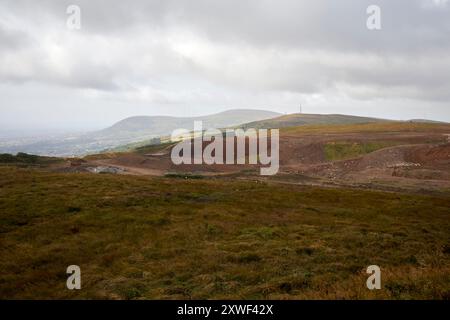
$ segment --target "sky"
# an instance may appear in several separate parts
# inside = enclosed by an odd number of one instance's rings
[[[303,113],[339,113],[395,119],[425,118],[450,122],[450,0],[309,0],[193,0],[123,1],[101,0],[40,1],[0,0],[0,131],[22,132],[55,131],[78,131],[100,129],[129,116],[146,115],[197,116],[238,108],[271,110],[282,113],[296,113],[301,105]],[[380,7],[380,29],[370,30],[366,21],[374,15],[366,10],[371,4]],[[80,8],[80,28],[73,28],[73,11],[66,12],[71,4]]]

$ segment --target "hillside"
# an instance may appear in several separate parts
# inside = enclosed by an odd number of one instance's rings
[[[316,114],[290,114],[277,117],[274,117],[256,121],[247,122],[234,127],[246,129],[251,128],[261,129],[265,128],[269,129],[274,128],[291,128],[299,130],[306,127],[306,131],[312,129],[312,126],[317,126],[320,132],[321,130],[325,131],[328,129],[324,126],[329,126],[329,130],[334,130],[335,126],[340,125],[346,128],[351,128],[347,125],[360,125],[373,123],[380,123],[384,125],[389,122],[396,124],[399,123],[413,123],[421,124],[423,123],[446,124],[442,122],[422,120],[398,121],[373,118],[348,115],[330,114],[332,115]],[[155,144],[148,140],[143,140],[136,143],[119,146],[107,151],[128,151],[133,149],[133,147],[140,147],[149,144]],[[116,130],[120,130],[121,127],[125,131],[129,125],[135,125],[141,122],[141,117],[138,119],[127,119],[122,123],[118,123],[116,128],[110,128]],[[222,125],[223,126],[214,126],[217,128],[226,127]],[[192,123],[187,125],[192,128]],[[164,138],[167,140],[168,136]]]
[[[244,109],[238,109],[236,110],[230,110],[216,114],[197,117],[179,117],[157,116],[140,116],[127,118],[117,123],[110,127],[96,133],[96,137],[108,137],[113,136],[119,139],[127,139],[127,137],[153,137],[169,135],[176,129],[182,128],[193,130],[194,121],[202,121],[204,128],[220,128],[244,124],[249,122],[265,120],[279,116],[279,113],[269,111]]]
[[[106,150],[115,151],[121,151],[128,150],[134,146],[139,146],[158,143],[160,137],[168,137],[174,129],[184,128],[192,131],[194,121],[203,121],[203,128],[229,128],[233,127],[250,128],[283,128],[311,126],[356,125],[360,124],[389,122],[396,123],[416,123],[445,124],[445,123],[427,120],[396,121],[347,115],[299,114],[282,115],[270,111],[246,109],[235,109],[215,114],[196,117],[143,116],[137,116],[124,119],[105,129],[89,133],[42,140],[37,138],[32,142],[23,141],[0,143],[0,153],[13,153],[24,152],[32,154],[52,156],[79,156],[98,153]]]
[[[240,127],[247,128],[279,128],[299,126],[310,125],[316,125],[357,124],[366,123],[385,122],[390,120],[374,118],[354,116],[350,115],[330,114],[290,114],[270,119],[250,122]]]
[[[19,141],[14,144],[9,142],[3,145],[0,144],[0,153],[10,153],[14,154],[20,152],[42,155],[61,156],[76,156],[94,153],[119,146],[151,139],[157,137],[171,134],[173,130],[180,128],[191,129],[192,131],[194,121],[203,121],[203,126],[217,128],[234,126],[253,121],[257,121],[274,117],[279,116],[279,113],[269,111],[244,109],[236,109],[210,115],[197,117],[141,116],[133,117],[122,120],[108,128],[99,131],[78,135],[64,136],[57,138],[40,140],[36,138],[34,142],[23,142]]]
[[[322,125],[309,125],[281,128],[279,154],[280,166],[278,174],[270,178],[279,182],[312,185],[337,185],[388,190],[394,189],[415,192],[426,189],[431,192],[442,192],[450,189],[450,124],[398,122],[391,121],[370,123]],[[259,180],[259,165],[198,165],[190,164],[176,165],[171,162],[170,153],[173,144],[167,143],[158,145],[135,144],[114,152],[87,157],[88,164],[78,167],[61,168],[62,171],[82,172],[96,166],[120,168],[125,174],[162,176],[175,173],[182,175],[191,174],[208,176],[235,175],[240,178],[251,177]]]

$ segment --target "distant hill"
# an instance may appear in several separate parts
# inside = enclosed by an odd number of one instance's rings
[[[276,117],[267,118],[262,120],[253,121],[233,126],[236,128],[252,128],[261,129],[265,128],[269,129],[272,128],[295,127],[306,125],[319,125],[323,124],[330,125],[359,124],[367,123],[388,122],[394,120],[389,120],[365,117],[346,115],[342,115],[334,114],[330,115],[316,114],[290,114]],[[148,140],[135,143],[120,146],[116,148],[113,148],[108,151],[116,152],[132,150],[138,148],[148,145],[152,145],[155,143]],[[134,125],[139,122],[130,118],[130,119],[126,119],[124,124],[118,123],[119,127],[127,127],[129,120]],[[226,127],[218,125],[216,128]]]
[[[290,114],[269,119],[257,121],[253,121],[237,127],[244,128],[277,128],[292,127],[308,125],[334,125],[357,124],[371,123],[388,122],[405,122],[418,123],[441,124],[446,124],[446,122],[422,119],[413,119],[404,121],[398,120],[393,120],[377,118],[337,114]]]
[[[157,137],[170,135],[174,129],[184,128],[188,130],[193,130],[194,121],[203,121],[203,128],[218,128],[231,127],[249,122],[267,119],[279,116],[281,114],[274,112],[261,110],[241,109],[236,109],[210,115],[197,117],[142,116],[138,116],[127,118],[105,129],[85,134],[66,136],[50,139],[36,139],[32,142],[26,141],[9,142],[3,145],[0,144],[0,152],[14,154],[18,152],[23,152],[41,155],[64,156],[77,156],[100,152],[104,150]]]
[[[120,139],[126,139],[132,137],[138,137],[161,136],[170,135],[174,129],[184,128],[189,130],[193,130],[194,121],[203,121],[203,129],[210,128],[222,128],[244,124],[249,122],[265,120],[279,116],[279,113],[269,111],[245,109],[235,109],[211,115],[195,117],[180,117],[158,116],[139,116],[127,118],[117,123],[110,127],[96,133],[96,137],[108,137],[113,136]]]
[[[319,125],[348,124],[370,123],[392,121],[392,120],[347,115],[333,114],[290,114],[270,119],[250,122],[237,127],[246,128],[278,128],[299,126],[306,125]]]
[[[445,124],[448,122],[439,121],[424,119],[412,119],[407,121],[410,121],[408,122],[417,123],[424,123],[441,124]]]
[[[121,151],[159,143],[159,137],[167,137],[176,129],[183,128],[189,130],[193,130],[194,121],[203,121],[203,129],[212,128],[274,128],[297,127],[308,125],[358,124],[369,123],[374,123],[390,121],[396,121],[374,118],[335,114],[296,114],[284,115],[274,112],[261,110],[241,109],[236,109],[206,116],[192,117],[146,116],[137,116],[124,119],[109,127],[102,130],[84,134],[62,136],[58,138],[46,139],[36,139],[32,142],[26,140],[8,141],[4,143],[0,142],[0,153],[13,153],[24,152],[38,155],[59,156],[79,156],[102,152],[106,150]],[[437,121],[419,120],[410,120],[407,122],[429,123]]]

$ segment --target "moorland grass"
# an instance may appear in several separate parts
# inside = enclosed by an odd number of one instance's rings
[[[415,195],[371,191],[276,185],[219,178],[209,178],[200,180],[106,175],[49,173],[32,169],[0,167],[0,299],[70,299],[74,298],[107,299],[173,299],[178,298],[211,299],[224,298],[267,299],[450,299],[450,197]],[[382,289],[371,291],[366,288],[366,267],[373,264],[380,265],[382,272]],[[73,264],[81,267],[82,289],[70,291],[66,287],[66,267]]]
[[[281,128],[280,131],[286,135],[316,133],[324,134],[329,133],[361,133],[368,132],[366,133],[401,132],[432,132],[449,133],[450,128],[450,124],[446,123],[429,123],[407,122],[402,122],[391,121],[387,122],[353,124],[309,125]]]
[[[324,145],[325,160],[330,161],[335,161],[353,158],[361,156],[384,148],[402,144],[401,142],[389,141],[382,141],[360,142],[354,142],[338,141],[336,142],[329,142]]]

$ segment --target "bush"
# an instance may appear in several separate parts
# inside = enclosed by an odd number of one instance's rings
[[[172,178],[189,179],[202,179],[205,178],[201,175],[197,175],[189,173],[167,173],[166,172],[165,177]]]

